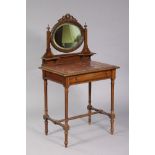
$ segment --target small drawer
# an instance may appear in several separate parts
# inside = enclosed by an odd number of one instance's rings
[[[110,71],[104,71],[98,72],[90,73],[79,75],[74,76],[69,78],[69,83],[72,84],[85,83],[83,82],[95,81],[105,79],[111,78],[112,73],[111,69]]]

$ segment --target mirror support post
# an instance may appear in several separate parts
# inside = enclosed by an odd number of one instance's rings
[[[83,46],[82,54],[90,54],[91,53],[88,47],[87,34],[87,26],[85,22],[84,29],[84,48]]]
[[[84,35],[85,47],[88,48],[87,37],[87,25],[85,23],[84,28]]]
[[[48,24],[47,30],[46,34],[47,32],[46,36],[47,35],[46,41],[47,39],[46,44],[46,52],[43,56],[43,58],[50,58],[54,55],[53,54],[50,47],[50,42],[51,34],[49,25]]]
[[[51,34],[49,25],[48,24],[47,31],[47,49],[50,49],[50,36]]]

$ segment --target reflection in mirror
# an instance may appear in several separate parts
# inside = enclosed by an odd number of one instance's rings
[[[55,45],[62,49],[74,49],[79,46],[80,46],[83,40],[83,39],[80,29],[76,26],[72,24],[68,23],[66,23],[62,25],[55,30],[54,34],[54,38],[53,38]]]

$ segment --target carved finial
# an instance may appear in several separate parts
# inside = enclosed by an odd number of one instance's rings
[[[50,28],[49,23],[47,29],[49,32]]]
[[[85,28],[87,28],[86,21],[84,27]]]

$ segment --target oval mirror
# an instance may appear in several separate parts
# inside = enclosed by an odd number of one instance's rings
[[[73,24],[69,23],[65,23],[56,28],[54,32],[53,31],[53,35],[52,39],[54,47],[58,50],[64,52],[70,52],[77,49],[82,43],[83,42],[83,38],[82,33],[79,27]]]

